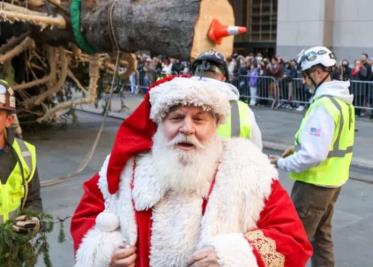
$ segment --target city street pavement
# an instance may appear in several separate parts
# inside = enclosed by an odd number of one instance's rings
[[[372,172],[373,168],[372,159],[369,152],[373,150],[373,140],[367,136],[372,136],[373,130],[373,121],[358,120],[357,125],[356,142],[354,159],[356,164],[352,175],[356,177],[344,186],[337,205],[334,220],[334,235],[337,266],[371,266],[373,258],[371,251],[373,246],[373,229],[370,224],[373,219],[373,183]],[[77,111],[78,123],[59,127],[55,126],[48,129],[41,129],[37,132],[26,132],[26,138],[37,146],[39,159],[38,164],[42,185],[54,178],[72,173],[84,159],[93,143],[102,120],[102,115],[89,113],[93,111],[100,113],[102,110],[95,110],[93,106],[80,107],[90,111],[90,112]],[[48,187],[42,187],[42,195],[45,211],[57,217],[64,218],[72,214],[82,193],[82,183],[98,170],[106,156],[110,151],[116,132],[122,120],[113,117],[123,118],[129,114],[141,99],[137,96],[128,95],[125,99],[127,110],[110,114],[96,151],[86,170],[77,176],[56,185]],[[294,133],[301,119],[301,114],[281,111],[275,111],[262,108],[255,108],[255,113],[260,127],[261,127],[266,148],[264,153],[278,153],[284,147],[292,143]],[[69,233],[70,218],[65,222],[66,240],[62,245],[57,242],[59,228],[57,224],[54,230],[49,236],[51,257],[55,267],[69,267],[73,266],[72,242]],[[286,173],[280,172],[280,179],[289,192],[292,183],[287,177]],[[112,110],[119,110],[119,100],[114,98]],[[40,267],[45,265],[38,263]]]

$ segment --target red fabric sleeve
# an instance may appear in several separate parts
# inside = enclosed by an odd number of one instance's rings
[[[104,200],[101,192],[98,187],[99,174],[96,174],[89,180],[85,182],[83,188],[84,190],[83,195],[78,206],[75,211],[71,221],[71,225],[70,229],[73,240],[74,246],[74,252],[76,253],[77,249],[78,249],[82,239],[88,231],[90,229],[94,226],[96,217],[100,213],[104,210]]]
[[[285,267],[295,267],[304,266],[309,258],[312,254],[312,247],[308,239],[302,223],[298,216],[294,206],[288,194],[283,188],[278,180],[274,180],[272,184],[272,189],[271,194],[267,200],[264,208],[260,215],[258,223],[258,228],[245,234],[246,237],[254,248],[254,253],[258,259],[258,263],[260,267],[264,266],[268,266],[272,259],[277,260],[279,255],[283,255]],[[264,255],[261,252],[265,251],[272,242],[274,244],[275,254],[268,253]]]

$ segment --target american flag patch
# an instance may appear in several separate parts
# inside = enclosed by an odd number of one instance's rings
[[[321,134],[321,129],[315,128],[316,127],[311,127],[310,130],[310,134],[316,136],[320,136]]]

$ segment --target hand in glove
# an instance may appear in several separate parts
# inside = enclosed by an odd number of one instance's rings
[[[12,227],[15,232],[22,234],[35,233],[39,232],[40,228],[40,220],[36,217],[31,217],[26,215],[22,215],[20,216],[19,216],[14,219]]]

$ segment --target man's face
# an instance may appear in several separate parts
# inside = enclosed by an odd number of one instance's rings
[[[308,73],[302,73],[303,77],[303,83],[306,87],[312,94],[313,91],[315,86],[314,85],[311,79],[311,78],[313,79],[314,77],[313,72],[315,71],[308,71]]]
[[[324,79],[326,75],[330,75],[328,73],[324,71],[317,67],[315,68],[313,68],[307,71],[308,72],[308,76],[306,73],[303,73],[303,84],[308,88],[311,93],[314,93],[315,88],[315,84],[311,81],[313,80],[316,84],[318,84]]]
[[[363,63],[367,62],[368,59],[366,55],[364,54],[362,54],[360,59]]]
[[[162,122],[162,127],[165,136],[169,142],[175,141],[174,148],[184,151],[193,151],[197,149],[199,145],[204,145],[215,135],[217,126],[217,119],[211,112],[205,111],[201,107],[185,106],[179,106],[174,108],[170,111]],[[185,137],[196,140],[198,144],[194,144],[194,142],[184,141],[184,138],[178,141],[179,137]]]
[[[0,135],[3,135],[5,131],[6,128],[10,127],[13,121],[13,115],[8,113],[8,112],[1,110],[0,111]]]

